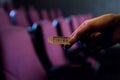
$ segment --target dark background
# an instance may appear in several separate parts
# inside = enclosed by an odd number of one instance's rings
[[[17,3],[16,6],[18,6],[18,4],[24,4],[25,6],[30,4],[34,4],[36,6],[40,9],[45,8],[49,9],[50,8],[60,8],[62,9],[65,16],[68,16],[72,14],[78,14],[87,13],[91,13],[95,16],[97,16],[108,13],[120,13],[120,0],[13,0],[15,4],[16,3]]]

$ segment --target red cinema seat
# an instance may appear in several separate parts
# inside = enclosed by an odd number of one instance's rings
[[[56,16],[57,18],[64,17],[61,9],[59,8],[57,9],[56,10]]]
[[[13,24],[11,22],[9,16],[6,11],[2,8],[0,8],[0,27],[8,27]]]
[[[44,21],[40,23],[40,27],[42,30],[43,34],[43,38],[46,51],[47,55],[53,66],[54,67],[58,67],[63,66],[69,63],[69,62],[65,56],[64,52],[60,45],[55,45],[48,43],[48,38],[52,36],[57,36],[57,33],[55,27],[53,27],[50,21],[44,20]]]
[[[10,12],[15,14],[13,16],[14,18],[17,26],[18,25],[22,27],[26,28],[30,27],[30,25],[27,19],[24,8],[20,7],[22,8],[20,8],[17,10],[13,10]]]
[[[49,20],[49,18],[48,13],[46,9],[42,9],[40,12],[41,18],[44,20]]]
[[[49,16],[51,21],[55,19],[56,18],[55,11],[55,10],[51,8],[49,11]]]
[[[73,31],[72,32],[78,28],[79,26],[79,24],[76,16],[70,16],[70,18],[69,22],[71,27],[72,27]]]
[[[3,72],[5,76],[6,79],[4,80],[45,80],[46,73],[41,63],[38,59],[38,57],[37,57],[34,49],[30,38],[27,32],[24,28],[18,27],[13,27],[12,25],[12,28],[8,28],[1,31],[0,34],[1,34],[0,36],[1,42],[0,42],[2,49],[2,54],[1,52],[2,58],[3,68]]]
[[[39,15],[37,11],[34,7],[31,6],[29,9],[29,12],[32,23],[34,23],[40,21],[40,19]]]

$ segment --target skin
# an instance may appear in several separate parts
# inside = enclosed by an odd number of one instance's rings
[[[91,45],[91,43],[93,47],[98,47],[98,46],[102,48],[108,47],[116,43],[120,42],[120,14],[104,14],[106,15],[99,16],[95,18],[84,21],[69,37],[69,42],[72,44],[68,47],[70,47],[76,42],[80,40],[81,40],[88,45],[92,46]]]

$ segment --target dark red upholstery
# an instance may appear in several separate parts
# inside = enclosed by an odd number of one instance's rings
[[[56,11],[56,16],[57,18],[64,17],[61,9],[59,7]]]
[[[66,37],[70,36],[71,33],[69,21],[68,23],[67,20],[63,18],[59,18],[58,20],[58,24],[59,24],[62,32],[62,36]]]
[[[9,25],[13,25],[12,24],[8,15],[6,11],[2,8],[0,8],[0,27],[9,27]]]
[[[50,20],[54,20],[56,18],[55,11],[55,10],[51,8],[49,12],[49,14]]]
[[[41,18],[44,20],[49,20],[49,18],[48,13],[46,9],[42,9],[40,13],[41,14]]]
[[[64,52],[60,45],[56,45],[48,43],[48,38],[52,36],[57,36],[57,34],[56,29],[52,26],[51,22],[50,22],[46,20],[42,22],[41,21],[41,25],[40,23],[41,27],[44,37],[43,35],[44,43],[46,50],[47,54],[51,62],[54,67],[62,66],[68,64],[69,62],[66,58],[64,54]]]
[[[79,27],[79,24],[77,19],[76,16],[71,16],[70,19],[70,23],[73,30],[73,31]]]
[[[34,7],[31,6],[29,10],[29,12],[32,23],[40,21],[39,15],[37,11]]]
[[[6,2],[6,7],[8,12],[12,10],[14,7],[12,2]]]
[[[24,8],[22,7],[17,10],[14,10],[15,14],[15,17],[14,15],[16,22],[16,24],[26,28],[30,27],[30,25],[27,19]]]
[[[3,68],[4,68],[3,70],[6,80],[45,80],[46,73],[44,69],[38,59],[38,57],[37,57],[33,47],[32,43],[28,34],[26,30],[20,27],[13,27],[12,25],[13,28],[6,29],[1,31],[0,34],[1,34],[0,37],[1,41],[0,43],[2,47]]]

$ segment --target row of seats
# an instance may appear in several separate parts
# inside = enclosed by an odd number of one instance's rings
[[[87,19],[91,18],[89,14],[85,15],[79,16],[70,16],[70,17],[66,19],[63,17],[58,18],[52,21],[48,20],[50,19],[38,20],[33,20],[34,25],[30,26],[27,19],[26,18],[25,14],[24,9],[16,10],[12,10],[10,13],[10,18],[7,14],[2,8],[0,11],[1,16],[2,15],[0,19],[0,40],[1,48],[2,64],[3,72],[6,79],[7,80],[18,80],[16,79],[25,80],[45,80],[47,75],[47,70],[49,66],[50,69],[54,69],[54,68],[63,66],[67,65],[71,63],[69,59],[65,56],[65,52],[61,46],[59,45],[48,44],[48,38],[52,36],[69,36],[72,32],[72,31],[76,29],[78,25],[83,21]],[[34,8],[32,12],[31,10],[31,16],[35,16],[34,12]],[[91,58],[88,59],[88,60],[94,62],[93,66],[95,63],[95,61]],[[78,44],[74,44],[76,45],[71,48],[74,49],[76,48]],[[35,19],[39,18],[37,14],[36,17],[32,17]],[[81,18],[81,20],[79,24],[78,21],[78,18]],[[46,60],[44,59],[48,59],[48,61]],[[85,17],[83,18],[82,16],[83,16]],[[15,24],[11,24],[13,23],[15,23]],[[11,21],[10,19],[11,17]],[[12,23],[11,22],[12,19]],[[47,68],[46,66],[47,64]]]
[[[75,16],[71,16],[66,19],[63,17],[62,16],[62,15],[52,21],[53,26],[57,27],[58,29],[60,26],[61,30],[59,28],[58,33],[58,35],[61,36],[69,36],[81,23],[87,19],[90,19],[92,17],[91,14],[82,14],[84,15]],[[24,8],[20,8],[19,10],[12,10],[10,13],[10,17],[12,21],[12,23],[14,23],[14,25],[18,25],[22,26],[29,29],[29,28],[31,29],[35,28],[36,26],[36,24],[38,24],[42,22],[39,18],[39,16],[36,10],[32,7],[30,7],[30,14],[29,16],[31,17],[32,25],[31,27],[26,17],[25,11]],[[1,16],[2,14],[4,15],[0,17],[2,17],[1,20],[1,26],[4,26],[13,25],[13,24],[12,25],[7,15],[3,9],[1,9]],[[42,19],[44,20],[50,20],[46,17],[46,12],[45,11],[45,16],[44,15],[42,15],[47,18]],[[32,26],[33,28],[31,28]],[[4,19],[6,20],[3,20]]]
[[[59,9],[55,10],[51,9],[48,14],[48,11],[46,9],[42,9],[40,12],[33,7],[30,7],[28,11],[24,10],[26,9],[22,7],[18,9],[15,9],[11,10],[8,14],[2,7],[0,10],[0,14],[3,15],[5,15],[0,17],[6,19],[4,21],[4,25],[3,22],[0,26],[1,26],[5,25],[3,26],[14,24],[23,26],[27,27],[32,25],[32,24],[41,20],[52,20],[56,18],[64,16],[62,15],[62,11]],[[5,24],[6,21],[7,24]]]
[[[17,79],[24,80],[44,80],[45,78],[45,73],[46,75],[44,68],[43,68],[41,63],[39,61],[35,53],[35,51],[33,47],[32,43],[30,39],[30,37],[26,30],[20,27],[14,27],[10,26],[13,28],[8,28],[1,31],[1,35],[0,40],[1,38],[2,54],[1,53],[2,57],[3,70],[2,70],[5,76],[5,80],[19,80]]]
[[[0,37],[1,41],[2,53],[2,58],[3,70],[2,70],[5,76],[5,80],[18,80],[16,79],[25,80],[45,80],[47,76],[47,72],[41,59],[40,59],[39,61],[39,58],[37,54],[46,54],[51,64],[51,69],[49,66],[50,70],[51,70],[55,68],[63,66],[68,65],[71,63],[68,58],[66,58],[65,54],[61,46],[60,45],[56,45],[50,44],[47,42],[48,37],[55,35],[57,33],[55,28],[51,25],[50,27],[50,22],[44,21],[46,22],[41,23],[41,26],[40,26],[44,35],[43,37],[44,41],[44,45],[45,47],[46,53],[42,53],[42,49],[39,53],[36,53],[35,48],[33,46],[33,42],[32,44],[31,38],[29,34],[25,29],[20,26],[15,26],[17,27],[11,26],[11,28],[7,28],[0,31],[1,36]],[[94,66],[95,62],[93,59],[93,64],[92,66]],[[92,60],[92,59],[88,58],[89,62]],[[44,56],[40,56],[40,58],[41,58]],[[41,48],[40,46],[39,48]],[[44,62],[46,62],[45,60]],[[46,64],[48,64],[47,62]]]
[[[13,3],[8,1],[9,2],[6,2],[2,1],[4,2],[0,1],[0,8],[4,8],[5,10],[9,12],[11,10],[14,8]]]
[[[5,25],[4,26],[13,24],[15,25],[19,25],[27,27],[31,26],[33,23],[38,22],[42,20],[49,20],[53,21],[55,19],[63,17],[62,11],[59,9],[56,11],[52,9],[51,9],[49,13],[45,9],[41,10],[40,14],[34,7],[30,7],[28,11],[27,11],[22,7],[18,9],[15,9],[11,10],[9,14],[2,8],[0,10],[0,14],[4,16],[2,16],[0,17],[6,19],[4,20],[0,20],[4,22],[1,22],[0,26],[1,26]],[[92,15],[90,14],[82,14],[84,15],[72,16],[69,18],[74,20],[74,23],[77,22],[75,26],[77,26],[81,24],[84,20],[92,18]],[[75,21],[75,17],[77,20],[78,21]]]

